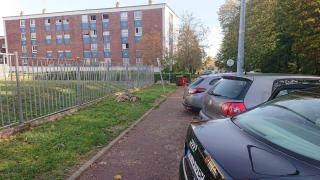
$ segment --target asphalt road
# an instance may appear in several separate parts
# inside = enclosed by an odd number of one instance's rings
[[[181,87],[157,108],[151,112],[148,116],[119,141],[101,157],[85,171],[79,179],[95,179],[112,180],[115,175],[121,175],[123,180],[178,180],[179,162],[183,152],[183,145],[188,125],[196,115],[196,114],[185,111],[181,104],[181,100],[183,89]]]

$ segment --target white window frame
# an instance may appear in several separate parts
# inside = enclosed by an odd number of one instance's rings
[[[21,33],[21,40],[26,40],[26,33]]]
[[[36,33],[31,33],[31,40],[36,40]]]
[[[52,24],[51,23],[51,19],[50,18],[46,18],[45,20],[45,24],[48,25]],[[50,20],[50,22],[47,21]]]
[[[22,45],[24,46],[21,46],[22,53],[27,53],[27,49],[26,45]]]
[[[25,23],[26,21],[27,20],[23,19],[21,20],[20,21],[20,27],[25,27]]]
[[[120,12],[120,19],[123,20],[128,20],[128,12]]]
[[[142,36],[142,27],[135,27],[135,36]],[[138,34],[137,32],[138,29]]]
[[[32,45],[31,47],[32,53],[37,53],[37,48],[38,50],[37,45]]]
[[[44,38],[47,40],[51,40],[51,35],[48,35]]]
[[[60,54],[62,53],[63,55],[63,59],[64,57],[64,51],[62,50],[58,50],[57,53],[57,57],[60,58],[59,55]]]
[[[128,29],[122,29],[121,32],[121,37],[128,37],[129,34]]]
[[[125,65],[129,65],[130,61],[130,59],[128,58],[122,58],[124,66]]]
[[[35,27],[36,25],[36,20],[34,19],[30,19],[30,27]]]
[[[136,64],[143,64],[142,58],[136,58]]]
[[[129,49],[130,45],[129,47],[129,43],[123,43],[122,46],[122,50],[126,50]],[[127,47],[128,44],[128,49]]]
[[[65,52],[65,54],[70,53],[72,52],[70,51],[72,50],[65,50],[64,54]],[[71,58],[72,58],[72,54],[71,53]],[[66,55],[65,58],[68,58]]]
[[[110,31],[104,31],[103,34],[103,36],[109,36],[110,35]]]
[[[91,44],[91,51],[98,51],[98,44]]]
[[[47,51],[46,55],[47,55],[48,58],[48,54],[51,53],[52,56],[52,51]]]
[[[70,39],[70,34],[64,34],[64,39]]]
[[[106,43],[108,44],[104,44],[104,51],[105,51],[109,50],[110,52],[110,43]]]
[[[62,19],[56,19],[56,24],[58,25],[62,24]]]
[[[97,31],[95,30],[91,30],[90,33],[91,38],[92,37],[96,37],[97,35]]]
[[[88,23],[88,15],[82,15],[81,20],[82,18],[81,22],[84,23]]]
[[[134,20],[142,20],[142,11],[134,11]]]
[[[63,36],[61,35],[56,35],[56,39],[63,39]]]
[[[69,19],[64,19],[63,22],[63,24],[69,24]]]
[[[97,18],[97,15],[89,15],[90,19],[89,19],[91,23],[92,22],[96,22]],[[91,17],[94,16],[95,16],[95,20],[92,20]]]

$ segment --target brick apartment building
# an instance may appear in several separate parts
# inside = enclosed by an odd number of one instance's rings
[[[17,51],[20,57],[45,58],[60,58],[71,59],[79,57],[86,62],[100,62],[120,64],[134,64],[142,62],[142,57],[141,42],[143,35],[151,31],[155,31],[162,35],[162,50],[162,56],[165,50],[173,53],[175,44],[173,36],[178,22],[178,17],[165,3],[159,4],[154,4],[150,3],[147,5],[120,7],[118,3],[114,8],[95,9],[63,12],[35,14],[31,15],[24,15],[8,17],[4,17],[5,32],[8,54]]]

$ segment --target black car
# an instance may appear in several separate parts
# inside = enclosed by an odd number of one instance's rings
[[[191,124],[188,130],[185,145],[185,151],[180,166],[180,179],[278,179],[320,179],[320,87],[306,90],[294,92],[261,105],[254,109],[230,118],[212,121],[205,121]]]

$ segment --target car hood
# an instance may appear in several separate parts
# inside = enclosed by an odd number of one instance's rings
[[[295,176],[295,175],[304,176],[316,174],[320,170],[315,170],[299,172],[301,165],[297,163],[283,154],[270,148],[267,144],[262,143],[246,133],[237,126],[229,119],[222,119],[213,121],[201,122],[191,125],[192,130],[194,135],[198,140],[201,145],[224,170],[235,179],[250,178],[259,178]],[[308,166],[301,169],[310,169]]]

